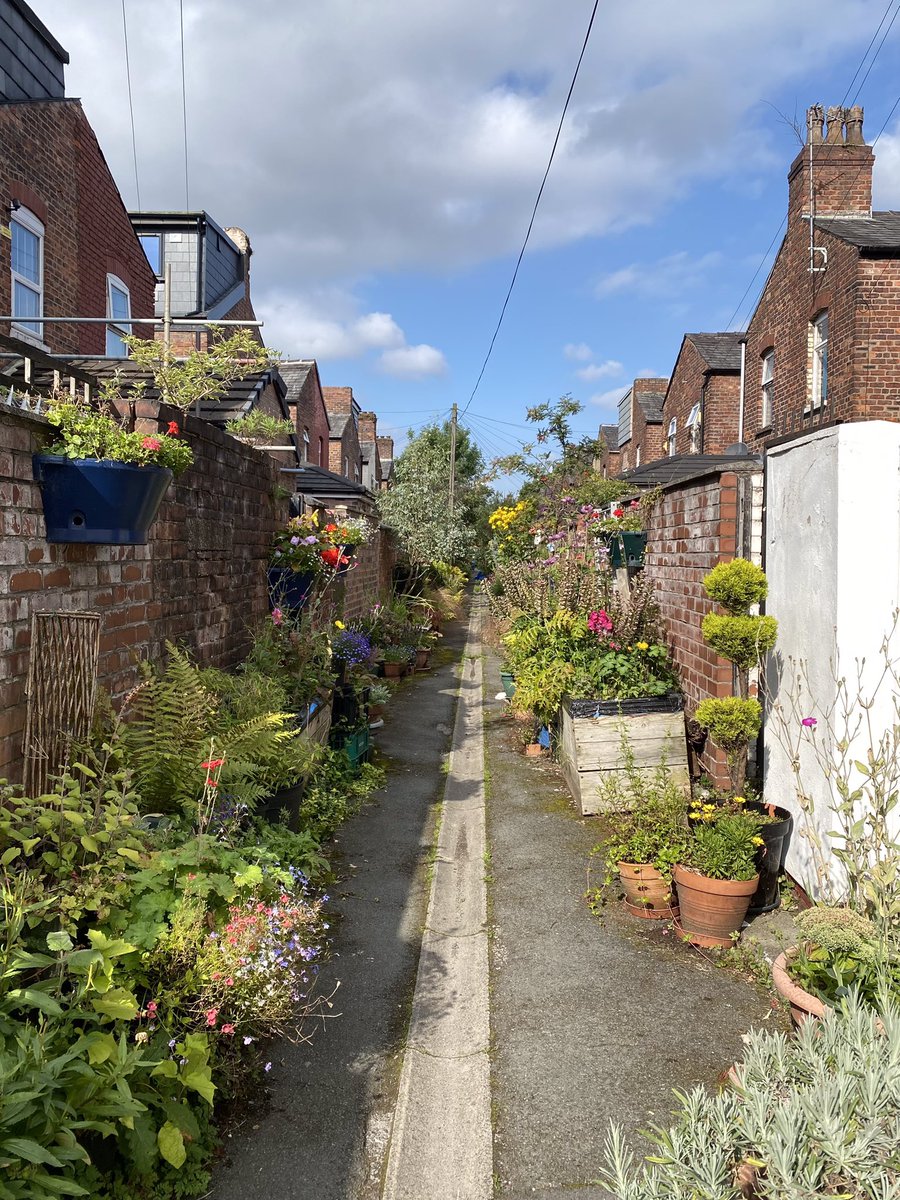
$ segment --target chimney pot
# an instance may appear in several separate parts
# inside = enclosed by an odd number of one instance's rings
[[[845,110],[839,106],[830,106],[827,111],[827,131],[826,144],[831,145],[841,145],[844,141],[843,127]]]
[[[824,111],[822,105],[813,105],[807,111],[807,140],[808,144],[819,145],[823,143],[823,133]]]
[[[864,111],[862,106],[856,105],[845,110],[846,136],[845,140],[847,145],[864,145],[863,127]]]

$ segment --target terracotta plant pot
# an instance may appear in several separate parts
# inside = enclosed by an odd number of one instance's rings
[[[795,952],[796,946],[776,957],[772,965],[772,978],[776,990],[789,1002],[793,1021],[797,1026],[801,1026],[808,1018],[819,1019],[832,1010],[829,1005],[803,989],[790,978],[787,968],[789,957]]]
[[[527,757],[540,757],[543,753],[543,748],[540,743],[535,742],[525,745],[524,752]]]
[[[370,721],[381,719],[383,717],[385,710],[385,706],[382,704],[369,704],[368,713]]]
[[[403,674],[404,668],[404,664],[397,662],[383,662],[384,676],[387,678],[399,678]]]
[[[658,870],[649,864],[618,862],[617,867],[622,888],[625,894],[625,906],[631,914],[645,919],[658,920],[678,918],[679,908],[674,903],[673,884],[662,876]]]
[[[431,652],[430,648],[416,648],[415,670],[420,671],[424,671],[430,669],[430,658]]]
[[[677,865],[674,874],[680,910],[680,929],[692,944],[704,947],[729,947],[735,943],[744,920],[750,900],[757,888],[758,875],[746,881],[712,879]]]

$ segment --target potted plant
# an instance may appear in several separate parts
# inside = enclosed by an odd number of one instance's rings
[[[381,653],[381,657],[385,677],[392,678],[397,678],[406,673],[415,655],[415,648],[408,646],[391,645],[384,648]]]
[[[647,537],[644,527],[644,509],[640,501],[632,500],[627,506],[614,508],[610,516],[603,517],[598,513],[591,513],[587,522],[588,527],[602,547],[608,552],[611,568],[616,569],[626,566],[633,570],[642,569]]]
[[[360,667],[371,659],[372,651],[371,642],[365,634],[353,627],[345,627],[338,622],[338,630],[332,637],[332,654],[334,662],[340,669],[342,673],[348,668]]]
[[[312,513],[292,518],[284,529],[279,531],[274,539],[267,576],[271,608],[293,613],[304,607],[323,568],[321,553],[321,539],[316,514]]]
[[[674,874],[680,910],[680,929],[692,944],[706,947],[731,946],[737,939],[759,879],[756,861],[758,848],[763,844],[759,833],[761,818],[735,801],[729,804],[704,803],[695,801],[690,812],[693,824],[682,861],[675,868]]]
[[[876,1005],[881,988],[900,998],[900,947],[872,921],[852,908],[817,905],[799,914],[796,921],[800,941],[777,957],[772,966],[773,983],[778,991],[789,1002],[793,1019],[799,1025],[811,1017],[820,1018],[854,989],[867,1004]]]
[[[645,919],[672,919],[678,916],[672,879],[675,865],[684,859],[688,840],[687,803],[683,788],[663,763],[649,776],[636,767],[634,751],[623,722],[621,728],[622,774],[608,775],[602,784],[604,807],[610,810],[605,837],[592,853],[601,857],[605,866],[605,884],[617,874],[628,912]]]
[[[176,421],[169,422],[164,432],[154,435],[129,430],[114,414],[110,403],[115,392],[110,384],[101,392],[100,407],[95,410],[66,396],[53,397],[47,412],[47,420],[56,428],[57,436],[44,452],[33,456],[34,476],[40,485],[48,541],[67,543],[144,544],[170,482],[193,463],[193,454]]]
[[[323,562],[338,575],[344,574],[351,566],[358,546],[368,541],[372,535],[373,528],[369,522],[363,518],[334,518],[333,514],[328,514],[333,518],[322,526],[320,555]]]
[[[377,682],[370,685],[369,692],[368,712],[370,724],[381,721],[384,715],[386,707],[392,696],[391,689],[386,684]]]
[[[432,632],[428,626],[420,627],[416,648],[415,671],[425,671],[430,669],[430,659],[434,644],[438,635]]]

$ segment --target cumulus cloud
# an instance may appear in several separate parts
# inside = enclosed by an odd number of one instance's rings
[[[686,252],[681,251],[649,263],[631,264],[608,274],[596,282],[594,289],[595,296],[602,299],[616,294],[629,293],[655,298],[679,296],[704,284],[717,267],[721,265],[723,256],[717,250],[694,258]]]
[[[568,360],[578,362],[589,362],[593,357],[593,351],[587,344],[583,343],[569,343],[564,346],[563,353]]]
[[[873,175],[873,208],[878,209],[886,209],[895,210],[900,209],[900,122],[896,122],[892,133],[883,134],[878,142],[876,163]]]
[[[384,373],[403,378],[418,378],[441,375],[447,372],[447,362],[442,352],[426,343],[412,346],[404,346],[384,352],[378,360],[378,368]]]
[[[312,5],[256,0],[249,20],[244,0],[194,0],[185,7],[190,188],[186,198],[181,147],[181,85],[178,37],[156,0],[130,0],[128,18],[142,206],[147,209],[207,208],[218,221],[246,228],[253,244],[255,280],[265,291],[360,279],[379,271],[455,270],[515,251],[521,240],[571,75],[578,34],[546,0],[518,0],[512,22],[508,5],[461,0],[449,6],[400,0],[365,5],[332,0]],[[824,65],[863,46],[882,0],[768,0],[722,6],[721,0],[695,0],[689,11],[666,0],[647,0],[641,5],[607,6],[587,54],[532,238],[532,252],[647,222],[704,179],[745,178],[771,153],[756,100],[803,76],[808,62]],[[136,205],[121,25],[105,18],[100,6],[41,0],[39,15],[70,53],[68,94],[81,96],[128,205]],[[265,85],[247,69],[247,63],[265,63]]]
[[[623,364],[615,360],[607,360],[601,363],[591,363],[576,372],[577,376],[584,381],[593,382],[602,378],[619,375],[623,369]]]
[[[629,388],[620,386],[603,392],[592,395],[589,399],[589,403],[612,413],[616,411],[618,403],[624,396]]]

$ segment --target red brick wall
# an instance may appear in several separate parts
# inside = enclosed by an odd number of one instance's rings
[[[732,665],[713,652],[702,639],[701,624],[704,615],[715,608],[702,588],[703,578],[718,562],[736,557],[738,542],[738,478],[731,473],[667,489],[653,513],[649,528],[645,570],[653,581],[668,641],[680,675],[689,718],[703,698],[732,695]],[[723,784],[727,782],[724,756],[708,741],[697,767],[710,773]]]
[[[267,613],[265,569],[274,530],[287,516],[286,502],[274,498],[278,474],[275,461],[201,421],[169,411],[185,428],[197,458],[194,466],[171,487],[145,547],[51,545],[45,541],[39,487],[33,482],[31,454],[43,442],[44,423],[0,409],[0,646],[0,776],[19,778],[31,612],[41,610],[99,611],[103,617],[99,679],[118,698],[136,681],[135,656],[162,657],[167,638],[185,646],[205,663],[224,667],[238,662],[248,647],[250,628]],[[146,427],[157,430],[155,418]]]
[[[392,536],[383,528],[366,544],[359,549],[356,566],[345,575],[342,605],[345,619],[350,620],[358,619],[367,613],[376,600],[388,598],[391,587],[391,575],[396,559],[396,550]]]
[[[0,200],[4,207],[14,198],[33,211],[45,225],[44,254],[44,316],[102,316],[107,312],[106,273],[116,274],[129,286],[133,316],[153,316],[155,281],[95,137],[77,100],[0,105]],[[54,324],[45,326],[44,340],[55,353],[105,353],[105,326],[96,325],[73,326]],[[0,304],[3,312],[10,312],[9,240],[0,242]],[[150,336],[151,327],[135,327],[135,333]]]
[[[314,365],[307,375],[296,404],[290,404],[296,418],[297,431],[302,444],[304,428],[308,431],[310,440],[309,451],[309,460],[314,464],[329,469],[329,446],[330,430],[317,369]]]
[[[676,455],[692,453],[691,434],[688,422],[693,406],[702,402],[702,452],[709,454],[720,453],[737,441],[740,380],[737,374],[710,373],[706,362],[691,341],[685,339],[675,365],[666,396],[661,429],[663,455],[668,453],[667,433],[671,419],[676,418]]]
[[[738,441],[740,390],[740,374],[716,374],[708,375],[706,392],[703,407],[703,421],[701,447],[704,454],[721,454]]]

